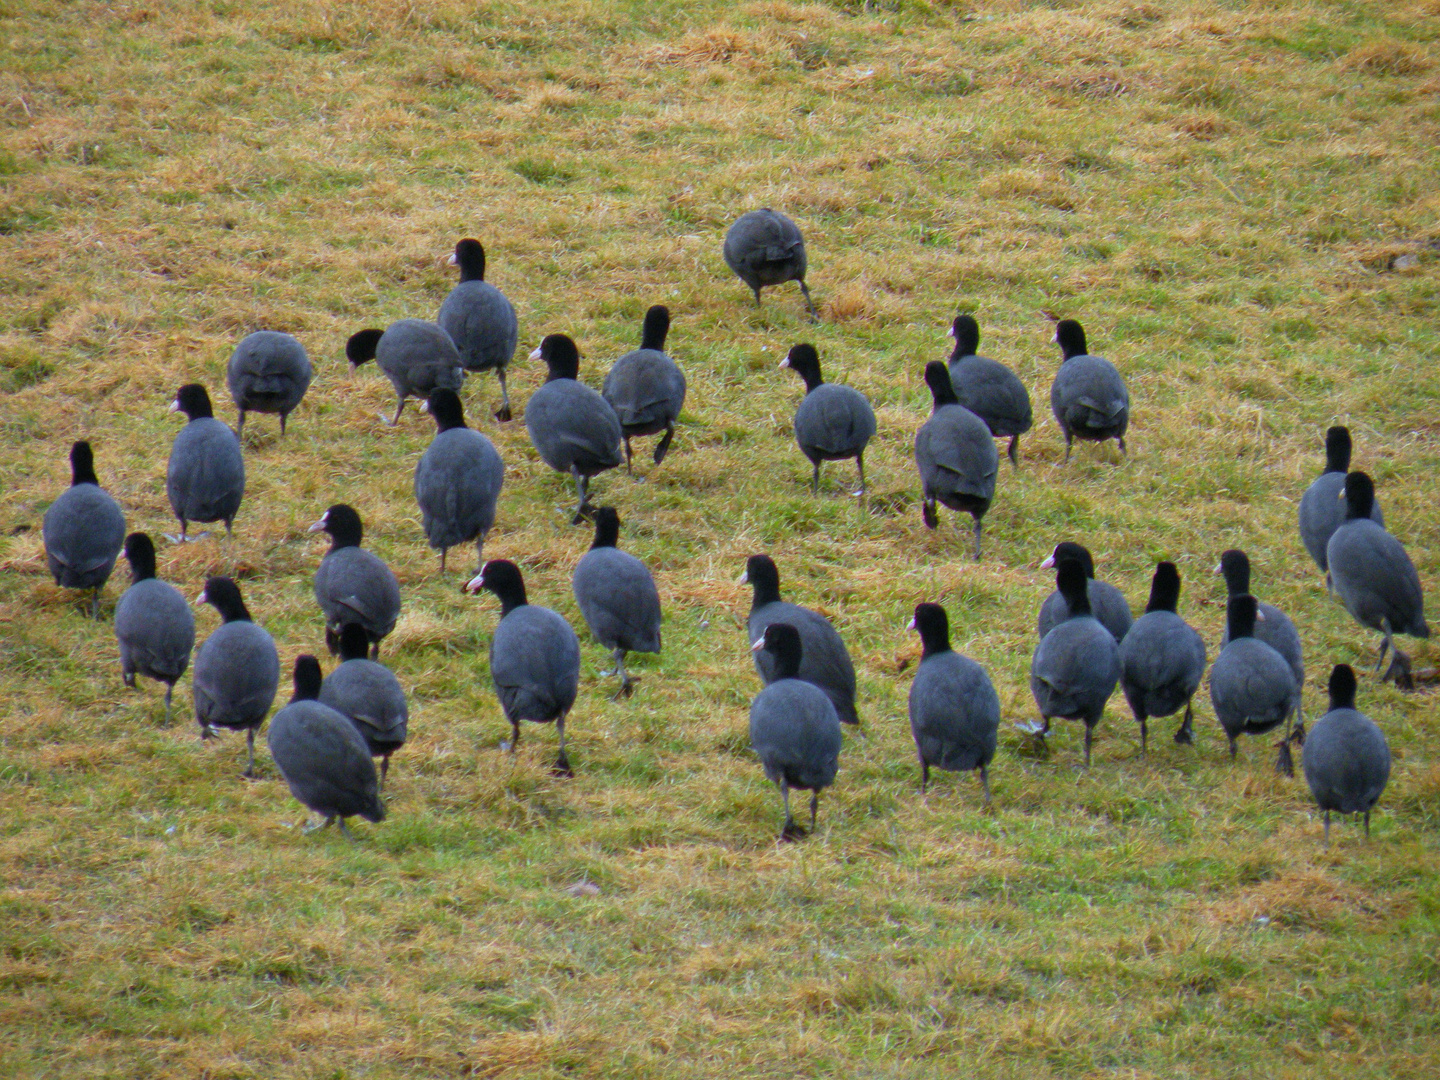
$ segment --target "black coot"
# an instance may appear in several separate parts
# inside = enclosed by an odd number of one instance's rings
[[[1053,717],[1081,720],[1085,726],[1085,765],[1089,767],[1093,728],[1102,717],[1105,704],[1113,693],[1122,671],[1118,646],[1112,634],[1090,614],[1084,569],[1076,559],[1062,558],[1057,568],[1057,586],[1067,601],[1069,617],[1054,627],[1041,641],[1032,656],[1030,684],[1042,721],[1022,728],[1043,741]]]
[[[1147,719],[1170,716],[1184,706],[1183,722],[1173,737],[1177,744],[1193,743],[1192,699],[1203,677],[1207,652],[1202,637],[1176,613],[1181,584],[1179,571],[1173,562],[1163,561],[1157,564],[1145,613],[1130,627],[1120,644],[1121,687],[1140,727],[1143,753],[1147,747]]]
[[[1052,568],[1063,558],[1073,558],[1081,563],[1087,578],[1087,594],[1092,616],[1110,631],[1118,643],[1123,642],[1132,625],[1133,617],[1129,603],[1119,589],[1114,586],[1096,579],[1093,558],[1088,549],[1082,545],[1071,541],[1063,541],[1056,545],[1052,552],[1041,564],[1042,569]],[[1068,616],[1069,611],[1062,593],[1057,590],[1051,593],[1041,606],[1037,624],[1037,635],[1041,638]]]
[[[57,585],[67,588],[93,590],[91,609],[93,618],[99,618],[100,592],[112,572],[125,540],[125,518],[116,500],[98,485],[91,445],[84,440],[73,443],[70,453],[72,485],[56,499],[45,512],[42,523],[42,535],[49,570]]]
[[[195,641],[195,618],[184,596],[172,585],[157,578],[154,546],[148,535],[136,532],[125,538],[125,555],[130,564],[133,583],[122,596],[116,610],[114,628],[118,643],[125,685],[134,689],[136,673],[165,683],[165,719],[170,721],[173,687],[188,668]]]
[[[991,802],[987,768],[996,752],[1001,715],[999,698],[985,670],[977,662],[954,651],[949,642],[948,617],[939,604],[923,603],[916,606],[910,627],[920,632],[923,648],[922,658],[909,692],[907,708],[922,772],[922,795],[928,786],[931,766],[949,771],[979,770],[986,805]]]
[[[1327,546],[1327,556],[1333,587],[1354,619],[1363,626],[1379,631],[1384,635],[1375,667],[1378,672],[1388,650],[1393,650],[1392,662],[1384,676],[1403,688],[1412,687],[1409,657],[1394,646],[1393,635],[1399,633],[1428,639],[1429,629],[1423,613],[1423,594],[1417,571],[1402,543],[1369,517],[1374,499],[1374,486],[1369,476],[1362,472],[1351,472],[1345,479],[1346,520],[1336,529]]]
[[[460,400],[455,391],[443,388],[433,391],[425,407],[436,421],[437,434],[416,465],[414,489],[429,547],[440,551],[440,569],[444,573],[448,547],[474,540],[477,550],[477,567],[483,564],[483,546],[496,517],[496,505],[504,482],[504,464],[490,439],[466,426]]]
[[[386,563],[373,553],[362,548],[363,526],[359,514],[347,504],[333,505],[309,528],[309,532],[325,531],[332,539],[332,546],[317,568],[313,586],[314,595],[326,618],[326,643],[332,655],[338,652],[340,628],[347,623],[358,623],[366,632],[373,647],[373,655],[378,658],[380,641],[393,630],[401,608],[401,597],[397,579]]]
[[[661,649],[661,603],[653,577],[643,561],[616,547],[619,531],[619,519],[614,507],[599,507],[595,516],[596,529],[592,547],[580,560],[573,574],[572,587],[580,610],[594,638],[613,653],[621,683],[615,697],[629,695],[636,680],[627,673],[624,662],[627,652],[659,653]]]
[[[385,666],[367,657],[369,637],[365,627],[355,623],[347,623],[340,629],[338,645],[342,662],[325,679],[318,699],[348,718],[363,738],[372,757],[381,757],[380,778],[382,785],[387,774],[390,756],[405,744],[408,732],[408,708],[404,692],[396,676]]]
[[[1258,620],[1266,621],[1254,597],[1242,594],[1230,596],[1227,603],[1227,641],[1210,670],[1210,697],[1217,717],[1227,737],[1231,759],[1235,757],[1238,737],[1242,734],[1261,735],[1284,723],[1293,713],[1297,684],[1290,666],[1277,650],[1252,635]],[[1288,744],[1283,744],[1281,761],[1285,761]]]
[[[862,393],[848,386],[824,382],[817,350],[811,345],[804,342],[791,348],[780,366],[794,369],[805,382],[806,393],[795,413],[793,427],[796,443],[812,465],[812,493],[818,494],[821,461],[852,458],[856,459],[859,478],[858,496],[865,494],[864,452],[869,440],[876,434],[876,418],[869,401]]]
[[[959,404],[946,365],[934,360],[925,367],[925,380],[933,395],[932,415],[917,431],[913,450],[923,489],[922,518],[927,528],[934,529],[938,524],[936,502],[958,511],[970,512],[974,519],[975,560],[980,560],[982,520],[993,499],[998,471],[998,456],[990,431],[979,417]]]
[[[756,307],[760,306],[760,289],[793,280],[799,282],[811,319],[817,316],[805,279],[807,266],[805,243],[798,227],[789,217],[768,208],[742,214],[728,229],[723,242],[723,257],[730,269],[755,292]]]
[[[493,285],[484,281],[486,261],[484,248],[478,240],[467,238],[459,241],[449,261],[460,268],[460,281],[443,302],[436,320],[453,341],[466,370],[478,372],[495,370],[502,395],[502,405],[494,414],[502,422],[512,419],[506,380],[507,367],[514,355],[518,342],[518,324],[515,310],[506,296]]]
[[[181,525],[180,536],[166,535],[173,543],[188,540],[188,522],[207,523],[224,520],[228,537],[245,490],[245,470],[239,439],[229,427],[215,418],[207,391],[200,384],[186,384],[180,388],[169,410],[185,413],[189,421],[174,440],[167,468],[167,493],[171,508]]]
[[[594,511],[588,499],[589,478],[621,464],[622,428],[616,412],[600,394],[578,381],[579,353],[574,341],[563,333],[546,336],[530,358],[545,360],[548,368],[547,380],[530,398],[525,409],[525,424],[534,448],[551,468],[574,478],[578,501],[572,524],[577,524]]]
[[[389,426],[397,425],[408,397],[416,397],[424,402],[434,390],[445,388],[459,393],[465,377],[459,353],[449,335],[435,323],[412,318],[396,321],[385,330],[369,329],[358,331],[347,340],[346,353],[352,371],[373,359],[396,390],[397,404],[393,418],[380,417]]]
[[[810,790],[811,832],[815,827],[819,792],[834,783],[842,741],[840,722],[830,698],[812,684],[797,676],[803,657],[800,631],[787,623],[771,623],[752,645],[752,650],[768,654],[777,676],[753,700],[749,716],[750,739],[768,779],[779,787],[786,815],[779,838],[784,842],[801,838],[807,832],[794,821],[788,795],[791,789]]]
[[[1078,321],[1066,319],[1058,322],[1054,340],[1062,349],[1062,363],[1051,387],[1051,407],[1064,435],[1068,462],[1073,439],[1101,442],[1115,437],[1122,453],[1126,452],[1125,437],[1129,419],[1129,395],[1125,383],[1113,364],[1101,357],[1088,354],[1085,334]]]
[[[565,721],[578,693],[580,654],[578,639],[564,618],[548,608],[528,604],[522,575],[517,566],[506,560],[490,560],[465,588],[473,594],[484,588],[495,594],[503,608],[490,647],[490,668],[493,685],[513,733],[507,748],[513,753],[519,741],[520,720],[556,724],[560,752],[552,771],[561,776],[573,776],[565,745]]]
[[[1334,666],[1329,683],[1330,709],[1316,723],[1304,740],[1302,762],[1304,775],[1318,806],[1324,812],[1324,844],[1329,847],[1330,812],[1363,815],[1365,836],[1368,840],[1370,812],[1387,785],[1391,764],[1391,755],[1383,732],[1370,718],[1355,709],[1356,678],[1352,668],[1343,664]]]
[[[1257,619],[1252,630],[1252,636],[1274,648],[1288,663],[1293,673],[1295,686],[1293,706],[1303,739],[1303,703],[1304,665],[1301,639],[1292,620],[1273,605],[1257,601]],[[1228,549],[1222,553],[1216,572],[1222,574],[1226,582],[1228,596],[1250,594],[1251,565],[1246,553],[1238,549]],[[1280,768],[1288,776],[1293,772],[1287,767],[1288,753],[1282,750]],[[1229,640],[1227,620],[1227,632],[1222,638],[1222,649]]]
[[[295,798],[314,813],[324,818],[322,829],[338,819],[340,829],[348,839],[353,840],[344,819],[356,814],[376,824],[386,817],[374,764],[365,742],[348,719],[333,708],[317,700],[322,688],[322,672],[317,658],[303,654],[296,659],[294,671],[294,692],[290,703],[277,712],[266,734],[270,753]]]
[[[1325,443],[1326,469],[1304,492],[1298,510],[1299,529],[1303,545],[1322,571],[1328,571],[1327,545],[1330,537],[1346,518],[1344,495],[1345,476],[1348,471],[1352,452],[1351,436],[1347,427],[1333,426],[1327,429]],[[1383,527],[1384,519],[1378,503],[1373,503],[1370,518]]]
[[[257,331],[243,338],[230,357],[227,369],[227,385],[239,413],[237,433],[242,435],[247,411],[279,415],[281,436],[285,433],[287,416],[301,403],[312,380],[312,367],[305,350],[298,340],[289,334],[275,331]]]
[[[678,366],[664,351],[670,320],[669,310],[661,304],[649,308],[644,319],[641,347],[622,355],[614,364],[603,382],[601,394],[614,410],[620,422],[624,441],[627,472],[631,472],[631,438],[665,432],[653,451],[653,462],[658,465],[664,458],[672,442],[675,426],[685,400],[687,387],[685,378]]]
[[[980,340],[979,325],[971,315],[959,315],[948,333],[956,341],[948,367],[954,390],[960,404],[971,410],[984,421],[993,436],[1000,438],[1009,437],[1008,455],[1013,465],[1017,464],[1018,438],[1033,426],[1033,407],[1028,390],[1012,370],[1001,363],[976,354]]]
[[[781,600],[777,566],[768,555],[757,555],[749,557],[743,581],[752,585],[753,597],[747,624],[748,641],[761,639],[767,626],[777,621],[791,624],[801,636],[803,648],[798,677],[819,687],[831,700],[842,723],[859,723],[855,707],[856,681],[854,666],[842,639],[830,621],[817,612]],[[766,650],[752,653],[759,676],[767,685],[779,677],[774,655]]]
[[[230,577],[210,577],[196,602],[214,605],[224,622],[203,642],[195,656],[192,681],[195,710],[203,739],[209,739],[219,727],[246,731],[248,760],[245,776],[254,777],[254,742],[256,730],[264,721],[277,693],[280,673],[278,653],[271,635],[252,621],[237,585]]]

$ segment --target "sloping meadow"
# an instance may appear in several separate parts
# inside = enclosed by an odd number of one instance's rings
[[[1436,597],[1437,271],[1440,261],[1440,5],[1421,3],[675,3],[371,3],[0,4],[0,976],[0,1070],[15,1076],[934,1077],[1431,1076],[1440,1051],[1436,952],[1440,771],[1429,646],[1414,648],[1420,688],[1405,694],[1369,675],[1377,643],[1327,593],[1295,530],[1298,496],[1321,467],[1324,427],[1346,422],[1387,516]],[[250,784],[237,736],[200,745],[184,680],[168,727],[156,684],[123,688],[110,619],[128,575],[117,568],[98,624],[47,576],[38,523],[68,480],[68,445],[85,437],[132,530],[172,531],[163,483],[175,388],[200,380],[232,423],[223,365],[241,336],[264,327],[297,335],[317,373],[283,440],[273,417],[251,415],[244,435],[249,483],[233,540],[160,547],[160,574],[194,597],[208,574],[232,573],[283,658],[325,649],[310,579],[326,545],[305,530],[332,502],[350,502],[403,585],[405,612],[381,654],[412,696],[411,741],[391,763],[385,823],[310,835],[268,755]],[[554,731],[530,726],[514,759],[485,662],[499,604],[460,593],[470,552],[457,548],[443,577],[421,534],[410,479],[434,425],[413,407],[389,430],[392,390],[372,365],[350,373],[343,344],[355,329],[434,314],[456,277],[442,262],[460,236],[478,236],[522,326],[510,382],[518,421],[497,426],[494,377],[471,376],[461,396],[508,466],[490,554],[522,565],[531,596],[583,629],[568,582],[590,532],[568,524],[572,488],[536,458],[518,416],[544,372],[522,358],[550,331],[574,336],[591,386],[638,337],[647,305],[666,303],[690,398],[669,457],[591,485],[622,516],[621,546],[649,562],[667,608],[662,656],[634,658],[635,697],[614,702],[605,653],[584,634],[581,694],[569,726],[573,781],[550,776]],[[1361,671],[1359,705],[1384,727],[1396,761],[1367,846],[1348,822],[1326,852],[1303,780],[1276,777],[1269,740],[1250,740],[1232,765],[1202,687],[1195,747],[1175,746],[1157,721],[1146,757],[1122,698],[1113,698],[1084,772],[1078,726],[1060,721],[1048,757],[1033,757],[1010,724],[1034,716],[1027,680],[1036,614],[1054,579],[1037,565],[1058,539],[1082,540],[1139,614],[1158,558],[1180,565],[1181,611],[1218,649],[1225,589],[1211,571],[1227,546],[1250,552],[1256,594],[1292,615],[1307,647],[1306,713],[1318,718],[1333,662]],[[777,847],[780,805],[749,750],[746,555],[772,554],[786,598],[821,609],[841,627],[859,671],[859,716],[812,838]],[[980,564],[971,562],[968,518],[923,528],[910,440],[931,407],[920,369],[950,351],[945,329],[960,310],[979,318],[983,351],[1016,369],[1037,403],[1018,471],[1003,461]],[[922,800],[904,703],[920,644],[904,625],[921,599],[946,605],[956,646],[988,667],[1005,714],[987,814],[974,776],[941,776]],[[818,499],[789,429],[802,384],[777,362],[798,341],[815,343],[828,377],[866,392],[878,413],[866,505],[850,497],[852,465],[826,465]],[[1082,444],[1068,463],[1048,406],[1055,318],[1077,317],[1130,384],[1130,453]],[[768,290],[760,309],[720,260],[722,231],[742,211],[768,204],[804,229],[820,322],[810,325],[795,285]]]

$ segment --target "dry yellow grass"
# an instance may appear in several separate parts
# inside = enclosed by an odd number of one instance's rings
[[[1274,778],[1263,744],[1230,765],[1205,702],[1193,750],[1155,740],[1146,759],[1118,698],[1097,733],[1095,768],[1080,773],[1073,731],[1058,733],[1050,759],[1027,758],[1006,727],[986,816],[971,777],[942,780],[921,800],[903,708],[918,646],[902,627],[917,600],[945,602],[958,646],[990,668],[1008,721],[1027,718],[1034,615],[1051,582],[1034,566],[1058,538],[1083,539],[1138,610],[1156,558],[1180,563],[1183,612],[1217,643],[1223,591],[1207,573],[1224,546],[1249,549],[1259,592],[1300,624],[1312,675],[1308,711],[1331,662],[1365,663],[1375,645],[1327,595],[1294,536],[1295,501],[1319,466],[1323,427],[1344,421],[1427,585],[1436,575],[1437,44],[1434,4],[769,2],[746,5],[320,3],[287,7],[230,1],[0,6],[5,54],[0,110],[0,502],[0,1073],[17,1076],[933,1077],[1431,1077],[1437,1057],[1435,697],[1362,682],[1361,703],[1388,731],[1396,767],[1368,846],[1348,827],[1325,853],[1301,783]],[[554,733],[530,730],[512,763],[484,661],[498,606],[437,575],[408,486],[431,427],[412,411],[393,432],[374,419],[393,399],[376,371],[347,372],[342,345],[355,328],[434,313],[454,278],[440,262],[461,235],[478,235],[521,318],[523,352],[554,329],[576,337],[590,384],[637,338],[647,304],[668,303],[691,397],[671,455],[639,485],[611,473],[595,488],[622,511],[622,544],[654,567],[667,609],[664,656],[639,659],[637,696],[612,704],[600,650],[587,642],[569,783],[548,776]],[[413,741],[395,758],[383,825],[311,837],[269,761],[259,784],[238,779],[239,740],[201,746],[183,718],[166,728],[156,690],[122,688],[108,616],[91,623],[45,573],[38,519],[65,482],[68,443],[86,436],[132,527],[169,528],[162,473],[175,386],[204,380],[229,419],[222,366],[239,337],[263,326],[299,335],[318,374],[284,441],[270,417],[247,424],[248,489],[234,542],[162,549],[161,574],[193,593],[206,574],[232,570],[286,662],[322,643],[309,581],[324,545],[303,531],[331,501],[351,501],[405,588],[406,611],[385,653],[413,697]],[[772,552],[788,595],[837,619],[857,661],[866,737],[850,740],[812,840],[777,849],[778,804],[748,750],[744,714],[757,685],[743,648],[743,557]],[[986,561],[971,564],[962,526],[921,527],[909,443],[929,404],[919,374],[958,309],[977,312],[986,353],[1011,364],[1033,391],[1039,420],[986,520]],[[537,461],[520,424],[492,424],[493,379],[468,384],[466,409],[508,462],[493,554],[522,562],[533,598],[578,621],[567,579],[589,536],[566,525],[568,488]],[[846,466],[827,468],[819,500],[788,431],[800,384],[774,367],[786,346],[815,341],[829,377],[867,392],[878,413],[868,514],[845,497]],[[1053,317],[1076,316],[1127,377],[1135,404],[1130,458],[1086,447],[1068,465],[1047,408]],[[718,255],[728,221],[757,204],[786,210],[805,228],[821,324],[810,326],[793,285],[770,291],[758,312]],[[542,375],[520,360],[511,369],[517,412]]]

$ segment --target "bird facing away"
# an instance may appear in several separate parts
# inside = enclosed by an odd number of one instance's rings
[[[981,558],[982,519],[993,500],[998,469],[998,456],[990,431],[979,417],[959,404],[946,365],[933,360],[925,367],[925,380],[932,393],[933,412],[915,435],[914,454],[923,489],[922,519],[927,528],[937,528],[936,502],[956,511],[969,512],[974,519],[974,556],[977,561]]]
[[[513,755],[520,739],[520,720],[556,724],[560,751],[552,771],[565,778],[573,775],[566,751],[565,724],[578,692],[580,653],[578,639],[564,618],[548,608],[528,604],[522,574],[515,564],[506,560],[490,560],[465,588],[472,594],[486,588],[499,599],[503,608],[490,647],[490,667],[493,686],[512,729],[512,739],[506,747]]]
[[[1193,697],[1202,679],[1206,661],[1206,647],[1200,635],[1176,613],[1181,584],[1179,571],[1173,562],[1163,561],[1156,565],[1147,610],[1131,627],[1120,643],[1121,687],[1140,727],[1143,754],[1147,746],[1147,722],[1149,718],[1170,716],[1184,706],[1184,717],[1173,738],[1177,744],[1193,743]]]
[[[174,586],[157,578],[154,544],[146,533],[129,534],[125,542],[125,555],[131,566],[132,584],[122,596],[116,610],[114,628],[119,648],[124,684],[133,689],[137,673],[165,684],[165,720],[170,722],[173,687],[188,668],[195,641],[194,615],[184,597]]]
[[[271,635],[253,622],[235,582],[230,577],[210,577],[196,602],[212,604],[221,616],[223,623],[203,642],[195,656],[192,681],[195,710],[203,739],[211,738],[219,727],[246,731],[248,760],[244,776],[254,778],[254,742],[256,730],[264,721],[277,693],[280,673],[278,653]]]
[[[807,258],[804,240],[798,227],[790,218],[768,207],[742,214],[726,231],[722,253],[727,266],[754,291],[756,307],[760,306],[760,289],[793,280],[799,283],[811,320],[817,316],[806,281]]]
[[[1051,408],[1065,438],[1067,463],[1074,439],[1097,442],[1115,438],[1122,453],[1126,453],[1125,436],[1129,419],[1129,395],[1125,383],[1113,364],[1101,357],[1088,354],[1085,334],[1078,321],[1066,319],[1058,322],[1054,341],[1062,348],[1062,362],[1051,387]]]
[[[1122,673],[1119,648],[1110,632],[1092,616],[1087,593],[1085,572],[1078,559],[1062,558],[1057,566],[1056,583],[1068,603],[1069,617],[1050,630],[1038,645],[1031,659],[1030,686],[1042,720],[1023,728],[1043,743],[1053,717],[1081,720],[1085,726],[1085,766],[1089,767],[1093,727],[1101,720],[1104,708]]]
[[[1293,710],[1303,738],[1303,700],[1304,668],[1302,642],[1293,621],[1273,605],[1257,601],[1257,617],[1251,635],[1275,649],[1288,663],[1294,677]],[[1228,596],[1250,594],[1251,565],[1246,553],[1238,549],[1228,549],[1222,553],[1216,573],[1222,574],[1226,582]],[[1293,769],[1288,767],[1288,751],[1282,749],[1277,767],[1286,775],[1293,775]],[[1228,628],[1221,642],[1222,650],[1229,640]]]
[[[862,497],[865,493],[864,452],[869,440],[876,434],[876,418],[868,399],[858,391],[848,386],[823,382],[818,354],[812,344],[800,343],[790,349],[780,366],[792,368],[804,381],[807,390],[794,416],[793,429],[797,445],[812,464],[812,494],[818,494],[820,468],[822,461],[854,458],[857,463],[859,487],[855,494]]]
[[[414,478],[414,494],[422,515],[422,525],[430,548],[440,551],[440,571],[445,572],[448,547],[474,540],[477,553],[477,567],[483,565],[484,542],[495,521],[496,507],[504,482],[504,464],[490,439],[466,426],[459,395],[443,387],[432,392],[425,406],[436,421],[437,434],[417,463]]]
[[[660,653],[661,649],[661,603],[653,577],[642,561],[616,547],[619,531],[619,514],[611,507],[601,507],[596,510],[594,543],[576,565],[572,580],[574,595],[586,623],[595,639],[612,653],[621,682],[615,697],[629,696],[637,679],[626,671],[624,661],[628,652]]]
[[[92,618],[99,619],[100,594],[113,569],[125,541],[125,519],[117,501],[98,485],[91,445],[83,440],[73,443],[70,453],[72,484],[47,509],[42,522],[42,534],[48,568],[57,586],[93,590],[91,609]]]
[[[1133,619],[1130,605],[1119,588],[1096,579],[1093,558],[1089,550],[1081,544],[1070,541],[1062,541],[1056,545],[1051,554],[1040,564],[1043,570],[1057,566],[1059,559],[1070,557],[1080,562],[1086,574],[1087,582],[1086,588],[1092,614],[1121,644],[1131,628]],[[1070,614],[1063,595],[1057,590],[1050,594],[1041,606],[1037,624],[1037,634],[1041,639]]]
[[[815,829],[819,792],[834,783],[842,741],[840,722],[830,698],[812,684],[797,677],[803,656],[800,632],[788,623],[771,623],[750,648],[770,654],[777,676],[753,700],[748,718],[752,746],[759,757],[766,776],[780,791],[786,816],[779,837],[782,842],[797,840],[807,832],[794,821],[790,806],[790,789],[810,790],[811,832]]]
[[[753,587],[752,605],[747,622],[747,638],[752,642],[762,637],[767,626],[775,622],[787,622],[800,634],[803,648],[797,677],[820,688],[832,702],[841,723],[855,724],[859,722],[855,706],[856,678],[853,664],[842,639],[830,621],[817,612],[781,600],[778,569],[769,555],[750,556],[742,580]],[[752,650],[755,666],[763,682],[767,684],[779,678],[773,652]]]
[[[243,433],[247,411],[280,415],[281,436],[285,433],[287,416],[301,403],[312,380],[312,366],[301,343],[290,334],[274,331],[257,331],[242,339],[230,357],[227,368],[227,385],[238,411],[237,436]]]
[[[1321,570],[1328,571],[1327,545],[1330,537],[1346,518],[1346,505],[1344,501],[1344,484],[1352,453],[1351,435],[1347,427],[1333,426],[1327,429],[1325,443],[1326,469],[1304,492],[1298,508],[1299,529],[1303,545]],[[1384,519],[1378,503],[1373,503],[1370,518],[1383,527]]]
[[[379,796],[379,782],[367,744],[347,717],[318,700],[323,685],[319,661],[312,655],[299,655],[294,667],[294,693],[289,704],[278,711],[266,732],[271,755],[294,797],[311,812],[324,818],[322,829],[338,819],[341,832],[353,842],[354,838],[346,826],[345,818],[358,815],[375,824],[385,819],[386,809]]]
[[[1330,709],[1316,723],[1304,740],[1302,766],[1307,783],[1318,806],[1324,813],[1324,845],[1329,847],[1330,812],[1363,815],[1365,836],[1368,840],[1370,812],[1385,789],[1390,773],[1391,755],[1383,732],[1370,718],[1355,709],[1356,677],[1350,666],[1341,664],[1333,668],[1329,683]]]
[[[960,315],[954,321],[948,333],[955,343],[948,367],[954,390],[960,404],[969,409],[983,420],[995,438],[1009,437],[1008,454],[1013,466],[1017,464],[1018,438],[1033,427],[1033,406],[1027,388],[1009,368],[999,362],[976,354],[980,340],[979,325],[971,315]]]
[[[436,321],[453,341],[465,370],[478,372],[495,370],[502,396],[502,405],[494,414],[497,420],[508,423],[512,418],[506,379],[507,369],[518,343],[518,322],[513,306],[505,295],[493,285],[484,281],[486,258],[484,248],[478,240],[466,238],[458,242],[448,262],[459,267],[460,281],[443,302]]]
[[[620,356],[606,376],[600,393],[614,410],[620,422],[624,441],[627,472],[633,472],[631,438],[665,432],[653,450],[653,462],[658,465],[664,458],[673,440],[675,426],[686,397],[686,380],[678,365],[664,351],[670,320],[669,310],[661,304],[648,308],[643,325],[641,347]]]
[[[331,537],[332,545],[317,569],[313,585],[314,595],[326,619],[326,645],[333,655],[339,652],[339,636],[342,625],[351,623],[361,625],[373,646],[373,657],[378,657],[380,643],[394,628],[401,606],[401,596],[396,576],[378,556],[362,548],[363,526],[359,513],[347,504],[334,504],[307,530],[312,533],[323,531]]]
[[[397,425],[408,397],[415,397],[424,402],[434,390],[444,388],[459,393],[465,377],[459,353],[449,335],[436,324],[413,318],[396,321],[385,330],[367,329],[352,334],[346,344],[346,355],[352,371],[373,359],[396,391],[397,403],[393,418],[380,417],[389,427]]]
[[[387,667],[368,657],[369,637],[364,627],[356,623],[346,623],[339,632],[339,651],[342,661],[325,679],[318,699],[349,719],[363,738],[371,756],[381,758],[380,781],[383,786],[391,755],[405,744],[408,732],[408,707],[404,692],[397,678]]]
[[[578,524],[594,512],[588,498],[589,478],[621,464],[622,431],[620,421],[611,405],[597,392],[578,381],[579,353],[574,341],[564,334],[552,334],[545,337],[530,358],[545,360],[548,369],[547,380],[529,399],[524,413],[527,432],[540,457],[554,470],[574,477],[578,500],[572,524]]]
[[[923,647],[922,658],[909,691],[908,708],[910,723],[921,768],[922,794],[927,790],[931,766],[949,771],[979,771],[986,806],[991,803],[987,769],[996,752],[1001,714],[999,698],[985,670],[977,662],[954,651],[950,646],[948,619],[942,606],[932,603],[917,604],[910,626],[919,632]]]
[[[1369,516],[1374,502],[1374,482],[1364,472],[1350,472],[1345,480],[1346,519],[1329,538],[1327,556],[1333,588],[1358,624],[1382,632],[1383,637],[1376,664],[1377,673],[1388,649],[1393,652],[1392,661],[1383,678],[1406,690],[1413,686],[1409,657],[1394,645],[1393,635],[1399,633],[1428,639],[1429,629],[1423,613],[1423,593],[1417,571],[1403,545]]]
[[[1228,640],[1212,666],[1210,674],[1210,697],[1217,717],[1227,737],[1231,760],[1235,757],[1238,737],[1242,734],[1262,735],[1285,722],[1294,713],[1295,679],[1290,666],[1277,650],[1252,635],[1257,620],[1264,618],[1253,595],[1230,595],[1227,604]]]
[[[180,536],[166,535],[173,543],[189,540],[188,525],[191,521],[203,523],[224,521],[228,537],[245,490],[245,470],[239,439],[229,427],[214,417],[208,392],[200,384],[187,384],[180,387],[169,411],[184,413],[189,420],[173,442],[167,469],[167,494],[171,508],[181,525]]]

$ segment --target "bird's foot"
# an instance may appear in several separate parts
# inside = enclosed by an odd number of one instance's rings
[[[397,427],[398,421],[389,417],[386,413],[382,412],[376,414],[377,416],[386,427]]]
[[[1048,732],[1048,726],[1040,721],[1017,721],[1012,725],[1021,733],[1037,737],[1042,737]]]
[[[635,683],[639,681],[639,676],[633,676],[627,680],[623,681],[620,687],[612,696],[611,700],[619,700],[622,698],[628,698],[633,695]]]
[[[783,828],[778,841],[780,843],[790,843],[797,842],[803,839],[808,835],[808,831],[802,826],[797,823],[791,822]]]
[[[1192,724],[1186,720],[1174,734],[1173,741],[1178,745],[1193,745],[1194,741]]]
[[[1410,691],[1414,689],[1410,658],[1397,648],[1392,650],[1392,662],[1382,677],[1382,681],[1393,681],[1398,690]]]
[[[258,782],[261,778],[257,771],[252,767],[247,767],[241,774],[242,778],[252,782]]]
[[[193,543],[203,539],[210,535],[210,531],[206,530],[198,534],[192,535],[185,534],[179,535],[166,533],[161,535],[168,541],[175,544]]]
[[[500,422],[510,422],[513,418],[510,406],[507,404],[498,409],[494,413],[495,419]]]
[[[927,528],[933,530],[937,528],[938,524],[938,518],[935,510],[933,506],[927,504],[922,507],[922,521]]]
[[[552,775],[558,778],[573,778],[574,774],[566,755],[562,752],[552,767],[551,771]]]

